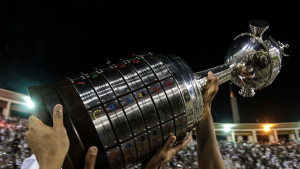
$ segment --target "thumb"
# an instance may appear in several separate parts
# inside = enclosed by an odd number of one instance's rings
[[[181,144],[177,145],[174,147],[175,153],[173,154],[176,154],[184,148],[188,143],[191,139],[193,137],[190,136],[186,138]]]
[[[63,126],[63,109],[62,105],[58,104],[54,107],[53,114],[53,126],[54,130],[55,128],[59,128]]]
[[[218,77],[211,71],[208,72],[207,80],[211,82],[212,83],[216,83],[214,82],[218,81]]]
[[[176,140],[176,136],[175,136],[171,133],[170,132],[170,137],[165,144],[162,150],[166,152],[170,150],[173,146]]]
[[[97,155],[97,151],[98,151],[97,147],[93,146],[91,147],[90,147],[86,155],[85,164],[85,165],[84,169],[94,169],[95,164]]]

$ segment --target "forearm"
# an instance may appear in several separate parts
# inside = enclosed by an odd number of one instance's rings
[[[211,104],[205,104],[205,106],[203,116],[201,120],[198,124],[196,124],[197,145],[198,158],[198,162],[199,168],[212,169],[220,169],[225,168],[219,149],[216,137],[215,135],[214,126],[213,120],[211,114]]]

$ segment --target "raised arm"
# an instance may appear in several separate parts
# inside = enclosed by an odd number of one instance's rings
[[[218,91],[218,83],[219,79],[212,72],[208,72],[208,77],[207,77],[209,84],[204,90],[203,96],[204,104],[204,112],[202,118],[200,122],[196,124],[196,129],[197,143],[198,165],[200,169],[225,169],[225,168],[218,145],[214,129],[214,125],[213,120],[211,114],[211,107],[212,101],[214,97]]]

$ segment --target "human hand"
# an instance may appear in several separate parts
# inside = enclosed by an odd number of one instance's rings
[[[62,165],[69,148],[69,139],[67,135],[66,130],[63,124],[63,108],[59,103],[54,107],[53,114],[53,127],[50,127],[44,124],[37,116],[33,115],[29,117],[29,130],[27,130],[25,134],[26,136],[28,145],[29,145],[36,157],[39,165],[41,169],[45,169],[49,168],[54,169],[61,169]]]
[[[205,107],[206,105],[210,107],[213,99],[216,94],[218,91],[218,85],[219,79],[215,74],[214,76],[213,72],[209,71],[208,73],[207,80],[207,84],[206,84],[202,94],[203,94],[203,99]]]
[[[98,150],[97,147],[93,146],[91,147],[90,147],[86,155],[85,161],[85,165],[84,169],[94,169],[95,164]]]
[[[175,156],[178,152],[184,148],[191,139],[191,136],[187,137],[182,143],[177,145],[174,148],[173,146],[176,140],[176,136],[173,136],[173,134],[170,134],[170,137],[162,148],[159,149],[155,155],[148,160],[142,164],[141,168],[144,169],[157,169],[161,168]]]

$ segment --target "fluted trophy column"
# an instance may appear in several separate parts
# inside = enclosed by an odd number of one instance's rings
[[[221,84],[229,80],[242,88],[240,94],[246,97],[254,96],[254,90],[264,88],[273,82],[280,70],[283,55],[283,48],[287,46],[275,41],[272,37],[263,34],[268,27],[268,23],[264,21],[253,21],[249,23],[253,33],[243,33],[236,37],[225,56],[225,64],[195,74],[183,59],[175,55],[164,55],[148,53],[141,55],[136,55],[131,59],[104,69],[95,68],[57,82],[36,86],[28,87],[29,94],[35,105],[37,115],[46,124],[52,127],[52,111],[55,104],[62,104],[64,108],[64,122],[70,141],[70,149],[64,163],[64,168],[83,168],[85,154],[90,146],[97,146],[99,150],[95,168],[110,168],[114,169],[130,167],[143,161],[156,152],[168,139],[170,132],[177,136],[176,144],[180,144],[185,138],[187,132],[192,130],[194,124],[201,119],[203,112],[203,105],[202,90],[207,83],[206,78],[208,71],[214,72],[220,79],[219,83]]]

